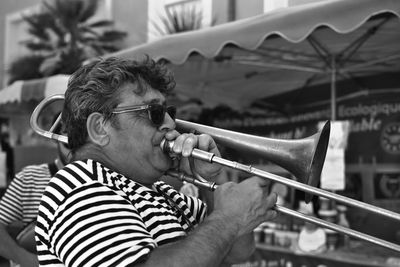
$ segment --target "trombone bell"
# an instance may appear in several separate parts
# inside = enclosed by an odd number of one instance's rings
[[[319,132],[313,135],[303,139],[288,140],[280,139],[275,139],[251,135],[212,127],[181,120],[176,120],[177,128],[182,131],[188,132],[194,130],[198,132],[208,134],[213,137],[217,143],[228,147],[247,152],[252,152],[282,167],[290,172],[302,183],[315,187],[319,185],[323,165],[328,146],[330,131],[330,123],[328,120]],[[306,194],[305,199],[306,203],[310,202],[312,198],[312,194]]]

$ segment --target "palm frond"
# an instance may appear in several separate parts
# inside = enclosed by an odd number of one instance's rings
[[[85,22],[95,15],[97,10],[98,10],[98,0],[87,0],[83,1],[79,0],[75,0],[75,1],[83,3],[82,9],[80,10],[79,14],[78,18],[79,17],[78,21],[81,23]],[[65,1],[67,0],[63,0]]]
[[[106,42],[115,42],[123,40],[127,35],[127,33],[122,31],[114,30],[107,30],[109,31],[105,31],[98,37],[99,41]]]
[[[20,42],[22,43],[29,49],[33,51],[39,51],[37,52],[44,51],[50,51],[54,49],[54,47],[49,43],[41,42],[37,42],[31,40]]]
[[[50,37],[47,31],[47,28],[52,27],[50,26],[54,25],[54,21],[51,15],[47,13],[36,13],[38,14],[27,15],[23,15],[22,18],[28,25],[28,33],[29,33],[39,39],[46,40],[47,42],[50,38]]]
[[[197,30],[203,27],[202,23],[204,18],[202,10],[195,6],[189,6],[179,9],[173,9],[169,10],[166,16],[160,16],[161,25],[154,21],[152,23],[155,29],[159,34],[163,35],[189,31]],[[217,20],[214,18],[209,25],[203,25],[206,26],[213,26]]]
[[[165,30],[165,24],[168,22],[166,21],[167,22],[158,23],[157,21],[153,20],[150,21],[150,22],[155,29],[160,35],[164,35],[168,34]],[[164,21],[162,20],[166,19],[164,17],[160,17],[160,20]]]
[[[86,35],[89,34],[93,36],[100,36],[100,33],[94,29],[89,27],[86,25],[79,25],[78,28],[82,35]]]
[[[114,22],[110,20],[99,20],[101,21],[97,21],[90,23],[87,24],[88,27],[96,28],[99,27],[109,27],[114,25]]]
[[[97,54],[97,55],[101,55],[105,53],[109,53],[113,52],[118,51],[119,47],[116,46],[112,44],[108,44],[96,42],[95,42],[91,44],[91,47],[96,50]]]

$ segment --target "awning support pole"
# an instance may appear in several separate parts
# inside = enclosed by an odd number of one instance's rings
[[[334,56],[332,56],[331,65],[331,120],[334,121],[336,120],[336,70],[336,57]]]

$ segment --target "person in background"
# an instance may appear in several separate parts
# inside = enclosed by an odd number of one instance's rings
[[[51,177],[68,162],[69,152],[68,148],[63,143],[57,143],[57,157],[53,162],[26,166],[19,172],[15,176],[8,187],[0,202],[0,256],[9,260],[11,266],[19,266],[23,267],[34,266],[38,266],[37,256],[35,252],[33,231],[38,211],[38,207],[43,193]],[[27,238],[33,238],[25,243],[18,243],[16,236],[22,227],[26,233]],[[60,126],[54,132],[59,133]]]
[[[1,124],[1,120],[0,123],[0,153],[4,153],[3,154],[5,157],[5,161],[3,165],[3,167],[6,169],[2,170],[0,166],[0,171],[4,172],[0,175],[4,175],[5,176],[0,178],[5,179],[1,182],[6,182],[7,184],[7,180],[14,176],[14,152],[12,147],[10,144],[9,135],[9,131],[8,126],[5,126],[5,124]],[[3,192],[1,192],[0,197],[1,197]]]
[[[166,104],[166,96],[175,86],[174,78],[167,68],[147,57],[139,61],[111,57],[93,61],[77,70],[70,78],[65,95],[64,107],[62,111],[62,122],[66,127],[73,161],[58,172],[51,180],[43,195],[39,210],[36,228],[36,241],[40,266],[219,266],[241,261],[250,256],[255,249],[253,231],[261,222],[275,218],[277,214],[273,207],[276,202],[276,194],[269,194],[265,179],[254,177],[238,184],[232,183],[221,184],[214,193],[214,204],[207,206],[199,199],[182,194],[159,179],[174,166],[191,175],[188,158],[194,148],[220,155],[215,142],[209,135],[181,134],[175,130],[175,108]],[[210,180],[215,180],[220,173],[221,166],[194,159],[193,163],[195,172]],[[171,145],[173,157],[159,146],[163,140],[175,142]]]

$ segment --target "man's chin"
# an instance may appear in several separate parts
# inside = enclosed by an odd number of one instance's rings
[[[162,162],[159,166],[159,170],[163,172],[164,173],[170,169],[174,167],[174,165],[172,159],[167,156],[164,156]]]

